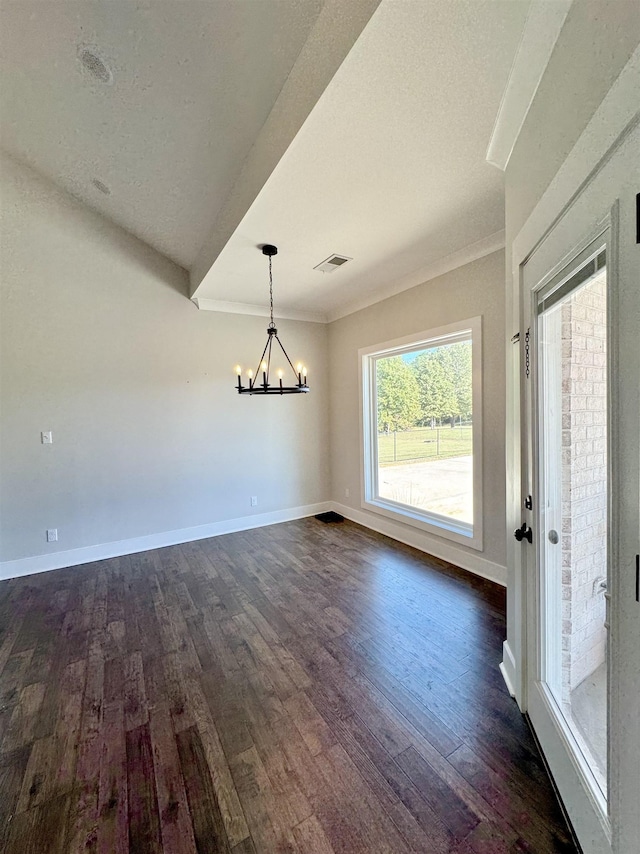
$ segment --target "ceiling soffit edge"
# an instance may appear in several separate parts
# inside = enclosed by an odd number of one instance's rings
[[[190,271],[191,297],[197,296],[197,290],[211,267],[235,231],[347,55],[376,10],[381,0],[349,0],[348,5],[342,0],[326,0],[322,10],[249,154],[228,198],[222,208],[210,237],[206,241]]]
[[[269,307],[255,304],[231,302],[204,298],[191,297],[192,301],[199,310],[255,316],[270,318]],[[286,311],[279,311],[275,312],[275,320],[289,320],[319,323],[327,323],[327,316],[321,313],[302,311]]]
[[[554,4],[545,0],[532,0],[522,37],[509,75],[486,154],[487,162],[505,171],[514,148],[568,13],[572,0],[555,0]]]
[[[407,277],[367,297],[325,314],[316,312],[290,310],[278,311],[276,319],[302,321],[320,323],[330,323],[383,301],[389,298],[489,255],[505,248],[505,231],[501,230],[493,234],[419,269]],[[190,297],[199,310],[265,317],[270,317],[269,307],[256,304],[232,302],[206,298]]]

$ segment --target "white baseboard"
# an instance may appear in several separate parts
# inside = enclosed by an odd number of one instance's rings
[[[507,639],[503,643],[503,660],[499,666],[502,675],[510,695],[515,698],[516,694],[515,688],[516,682],[516,670],[515,659]]]
[[[315,515],[333,509],[348,519],[504,586],[506,582],[506,568],[449,544],[441,543],[421,531],[412,531],[391,520],[372,518],[370,514],[346,506],[336,502],[323,502],[315,504],[217,522],[129,539],[0,562],[0,581],[8,579],[87,563],[187,542],[270,525]]]
[[[87,563],[187,542],[270,525],[315,515],[330,510],[332,505],[329,501],[314,504],[208,524],[124,540],[34,556],[15,560],[0,562],[0,581],[8,579]]]
[[[332,501],[332,508],[348,519],[436,557],[451,563],[502,586],[506,586],[507,572],[505,567],[480,556],[466,551],[453,544],[445,543],[417,529],[413,529],[385,518]]]

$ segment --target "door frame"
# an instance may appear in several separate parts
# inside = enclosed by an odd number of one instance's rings
[[[508,688],[523,712],[529,709],[528,683],[527,624],[528,604],[531,600],[522,554],[523,547],[514,541],[513,532],[525,518],[531,525],[531,513],[523,508],[521,436],[521,420],[524,416],[520,385],[521,369],[524,365],[524,335],[526,327],[522,326],[521,276],[524,265],[609,161],[628,136],[640,122],[640,112],[637,108],[637,90],[640,79],[640,48],[631,58],[595,113],[576,144],[512,243],[511,254],[507,256],[506,327],[507,355],[506,484],[507,516],[507,633],[501,670]],[[624,817],[623,826],[614,829],[613,849],[622,852],[632,837],[625,825],[635,825],[637,819],[620,803],[620,810],[614,801],[615,791],[610,793],[610,813]],[[616,237],[612,234],[612,258],[617,256]],[[615,597],[611,607],[619,607],[619,597]]]

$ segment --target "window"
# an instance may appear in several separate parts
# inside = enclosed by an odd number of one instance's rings
[[[360,351],[363,406],[363,507],[478,549],[482,549],[481,395],[481,318],[472,319]]]

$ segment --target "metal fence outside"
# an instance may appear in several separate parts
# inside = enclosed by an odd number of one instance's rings
[[[432,428],[426,427],[378,434],[378,461],[381,465],[425,459],[442,459],[472,454],[472,426],[449,426]]]

